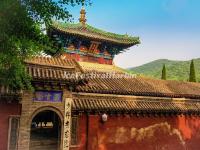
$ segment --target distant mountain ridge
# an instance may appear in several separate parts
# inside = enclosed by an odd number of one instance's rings
[[[175,80],[188,81],[189,77],[190,64],[191,60],[187,61],[179,61],[164,59],[159,59],[143,65],[137,67],[129,68],[127,69],[131,72],[137,74],[139,74],[151,77],[160,79],[161,77],[161,73],[163,64],[167,65],[166,66],[167,72],[167,79],[171,80]],[[194,59],[194,61],[196,72],[197,81],[200,81],[200,58],[196,59]]]

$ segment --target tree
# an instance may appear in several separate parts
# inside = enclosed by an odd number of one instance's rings
[[[192,60],[190,65],[190,69],[189,80],[191,82],[196,82],[196,75],[195,71],[194,60]]]
[[[161,79],[166,80],[167,79],[166,74],[166,69],[165,64],[163,64],[162,73]]]
[[[72,6],[77,5],[81,5],[85,4],[90,3],[89,0],[27,0],[1,0],[0,3],[0,85],[7,85],[14,89],[22,89],[31,87],[31,79],[28,75],[25,70],[24,60],[43,51],[47,51],[54,54],[57,50],[53,45],[49,38],[44,34],[42,30],[41,25],[50,25],[52,19],[69,21],[71,18],[66,6],[70,5]]]

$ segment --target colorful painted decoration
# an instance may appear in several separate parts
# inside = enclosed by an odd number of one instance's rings
[[[95,49],[94,52],[95,54],[99,54],[100,52],[100,50],[99,49]]]
[[[110,56],[112,55],[107,52],[109,51],[104,51],[104,55],[106,56]]]
[[[70,44],[69,47],[66,48],[69,50],[75,50],[75,46],[72,44]]]
[[[80,47],[80,51],[87,51],[89,49],[85,46],[81,45]]]
[[[33,101],[41,101],[56,102],[62,102],[62,93],[63,95],[62,91],[35,91],[35,92],[34,96]]]

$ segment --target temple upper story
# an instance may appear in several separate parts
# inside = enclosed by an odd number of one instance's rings
[[[136,45],[140,43],[139,37],[133,37],[126,34],[122,35],[104,31],[91,26],[86,23],[86,14],[85,9],[81,8],[80,14],[79,23],[76,24],[59,22],[53,22],[50,28],[49,27],[48,35],[54,40],[56,44],[59,44],[59,46],[64,47],[64,53],[60,54],[63,59],[74,59],[78,61],[85,62],[89,62],[103,64],[113,64],[113,60],[114,56],[122,52],[126,49],[134,45]]]

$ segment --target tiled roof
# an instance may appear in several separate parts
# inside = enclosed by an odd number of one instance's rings
[[[75,73],[82,72],[82,70],[75,60],[68,60],[59,58],[51,57],[50,58],[46,57],[34,57],[30,59],[25,61],[25,62],[27,66],[27,70],[29,74],[33,79],[34,80],[54,80],[71,81],[76,79],[68,78],[69,77],[65,75]]]
[[[72,68],[74,69],[76,65],[74,60],[61,59],[60,57],[46,57],[40,56],[37,56],[33,57],[25,61],[25,63],[30,64],[36,65],[47,66],[52,67],[65,68],[69,69]]]
[[[60,58],[51,58],[39,57],[35,57],[25,62],[27,63],[28,72],[34,80],[46,80],[73,81],[78,79],[65,77],[65,73],[75,73],[79,72],[81,73],[94,72],[100,76],[96,77],[94,76],[91,78],[87,78],[87,82],[83,84],[77,86],[75,90],[76,92],[95,93],[115,94],[130,95],[149,96],[166,97],[175,97],[196,98],[200,98],[200,84],[196,83],[176,81],[170,81],[154,79],[141,77],[128,77],[122,75],[125,75],[124,70],[123,70],[113,65],[106,65],[90,63],[82,62],[77,63],[76,61],[72,60],[63,60]],[[105,73],[111,73],[111,77],[105,77],[101,78],[101,75],[105,75]],[[115,78],[118,74],[119,78]],[[112,73],[116,73],[113,75]]]
[[[8,94],[8,95],[13,93],[17,93],[9,89],[9,87],[7,86],[0,85],[0,95],[3,94]]]
[[[106,41],[114,43],[119,44],[130,46],[135,45],[140,43],[140,41],[138,37],[134,37],[126,35],[122,35],[108,32],[95,28],[89,25],[88,24],[84,26],[80,23],[76,24],[66,23],[57,22],[53,22],[52,27],[55,29],[65,33],[76,35],[93,39],[101,40],[102,41]]]
[[[21,95],[21,91],[14,91],[8,87],[6,86],[0,85],[0,103],[5,102],[11,102],[15,101],[15,102],[19,100]]]
[[[114,65],[101,64],[88,62],[78,62],[82,68],[85,72],[97,72],[95,71],[102,72],[111,72],[124,73],[125,71],[121,68],[118,67]]]
[[[96,93],[114,94],[131,95],[149,96],[170,97],[177,97],[196,98],[200,98],[200,83],[183,82],[179,81],[170,81],[154,79],[139,77],[128,78],[124,77],[120,78],[101,78],[97,77],[99,78],[92,78],[88,80],[88,82],[83,85],[81,85],[77,86],[76,90],[77,92]]]
[[[137,98],[118,97],[100,96],[102,97],[94,96],[95,97],[89,96],[79,96],[75,95],[73,95],[73,110],[76,111],[98,111],[98,112],[102,111],[131,112],[140,112],[140,111],[148,113],[155,112],[170,112],[183,113],[187,113],[200,112],[200,102],[199,104],[200,99],[195,101],[193,100],[180,100],[156,98],[147,98],[149,97]]]

